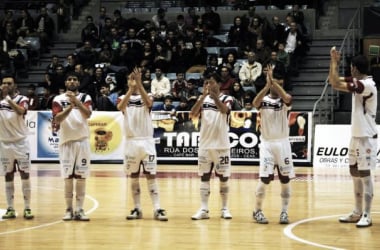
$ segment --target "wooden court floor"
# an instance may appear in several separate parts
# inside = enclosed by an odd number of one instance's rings
[[[22,218],[23,204],[19,174],[16,174],[15,209],[20,213],[15,220],[0,220],[0,249],[105,249],[109,250],[118,249],[260,249],[380,249],[380,207],[378,190],[380,190],[380,170],[375,170],[375,194],[373,202],[373,227],[357,229],[354,224],[339,224],[338,217],[351,211],[353,207],[352,183],[347,169],[329,169],[305,167],[296,167],[297,178],[292,181],[292,198],[289,210],[291,224],[282,226],[278,223],[280,211],[280,185],[278,181],[272,182],[267,190],[267,194],[264,204],[264,212],[269,221],[269,225],[258,225],[252,219],[255,186],[257,182],[257,166],[233,166],[233,175],[230,181],[230,193],[229,206],[233,217],[231,221],[220,219],[219,181],[215,178],[211,179],[210,220],[193,221],[189,218],[200,207],[199,182],[195,165],[160,165],[158,176],[162,207],[167,210],[169,222],[161,222],[153,220],[152,204],[148,195],[145,178],[141,178],[143,220],[127,221],[125,217],[133,206],[129,188],[129,182],[123,172],[121,164],[92,164],[92,173],[88,181],[85,209],[92,221],[80,222],[75,221],[65,222],[61,221],[65,208],[63,194],[63,181],[59,174],[58,164],[45,164],[33,164],[32,179],[32,209],[35,215],[34,220],[28,221]],[[0,214],[4,213],[6,208],[4,185],[3,180],[0,184]]]

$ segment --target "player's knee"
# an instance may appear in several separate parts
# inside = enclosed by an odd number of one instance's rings
[[[229,178],[227,177],[219,176],[219,180],[222,182],[227,182]]]
[[[132,178],[138,178],[139,177],[139,173],[131,173],[130,176]]]
[[[5,176],[5,181],[7,182],[15,180],[14,179],[14,173],[6,173]]]
[[[269,184],[271,181],[272,180],[270,176],[266,177],[260,177],[260,180],[265,184]]]
[[[360,174],[358,169],[357,164],[353,165],[350,165],[350,172],[351,176],[356,177],[360,177]]]
[[[30,175],[29,173],[24,172],[20,172],[20,175],[21,179],[25,180],[29,179]]]

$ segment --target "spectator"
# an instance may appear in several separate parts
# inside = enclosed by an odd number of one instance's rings
[[[49,52],[49,46],[53,45],[54,38],[55,24],[52,18],[48,15],[47,10],[44,6],[40,10],[40,15],[37,16],[35,20],[35,24],[37,25],[37,29],[36,30],[39,35],[41,43],[41,47],[44,51],[45,52]]]
[[[245,92],[243,88],[239,82],[237,81],[235,81],[232,85],[230,89],[230,95],[234,98],[234,102],[237,102],[240,107],[240,108],[244,107],[244,100]]]
[[[163,8],[159,8],[157,11],[157,14],[152,17],[152,21],[155,27],[158,28],[160,27],[160,23],[161,21],[165,21],[166,23],[165,15],[166,17],[166,12]]]
[[[39,107],[39,99],[35,92],[36,88],[34,84],[30,84],[27,89],[27,96],[29,100],[28,101],[28,110],[37,110]]]
[[[165,48],[164,43],[157,43],[154,55],[154,64],[156,68],[161,68],[163,72],[168,72],[169,66],[171,62],[172,55],[172,51],[166,47]]]
[[[263,64],[269,61],[270,59],[270,57],[271,51],[269,47],[267,47],[263,39],[258,39],[256,43],[256,48],[255,53],[257,62]]]
[[[96,63],[98,59],[98,53],[93,47],[90,41],[85,41],[83,47],[79,49],[79,51],[77,54],[78,63],[82,64],[85,69],[90,68],[92,68]]]
[[[231,46],[235,46],[243,49],[245,42],[248,31],[246,26],[244,25],[240,16],[236,16],[234,19],[233,24],[230,28],[228,32],[228,45]]]
[[[187,25],[185,21],[185,17],[181,14],[179,14],[178,16],[177,14],[176,21],[168,24],[168,29],[172,30],[179,36],[185,36],[185,32]]]
[[[183,98],[184,93],[186,90],[187,86],[187,82],[185,78],[185,74],[182,72],[177,72],[176,74],[176,78],[173,82],[172,84],[173,88],[172,90],[172,94],[175,100],[179,100],[182,96]]]
[[[200,94],[200,93],[198,90],[197,81],[194,79],[189,79],[187,83],[187,87],[186,91],[183,96],[184,97],[187,99],[188,104],[190,108],[195,104]]]
[[[289,54],[284,50],[285,48],[285,47],[284,43],[280,42],[279,44],[278,42],[277,60],[283,63],[285,67],[286,70],[287,68],[288,70],[290,61]]]
[[[281,43],[285,34],[285,26],[281,24],[278,16],[273,16],[271,25],[268,27],[271,29],[270,46],[273,48],[278,48],[280,41]]]
[[[98,47],[99,45],[99,32],[98,28],[95,24],[92,15],[91,17],[90,15],[86,17],[87,24],[86,25],[82,30],[81,33],[81,40],[83,44],[86,41],[90,41],[92,47]]]
[[[188,69],[190,64],[189,59],[191,55],[191,50],[186,48],[183,38],[178,38],[176,46],[173,47],[172,54],[171,66],[170,71],[173,72],[177,72],[184,71]]]
[[[207,26],[203,20],[202,17],[198,17],[197,21],[195,26],[191,26],[195,29],[194,30],[195,39],[201,40],[204,43],[206,43],[210,34],[210,33]]]
[[[103,29],[106,25],[106,19],[108,18],[111,22],[112,24],[112,19],[109,18],[107,14],[107,10],[105,6],[101,6],[99,10],[98,23],[97,23],[99,31],[99,34],[102,34],[103,30]]]
[[[63,1],[62,1],[58,4],[56,13],[57,15],[57,33],[62,33],[60,32],[67,33],[68,30],[70,25],[70,6]]]
[[[237,61],[236,56],[237,58],[236,52],[235,52],[229,51],[231,52],[227,52],[225,56],[223,58],[222,65],[227,67],[230,71],[231,76],[235,78],[237,78],[239,73],[240,68],[240,64]]]
[[[21,14],[19,18],[16,21],[15,27],[17,31],[17,32],[19,35],[21,31],[25,31],[26,33],[27,29],[29,32],[34,32],[35,28],[35,25],[34,20],[27,9],[23,9],[22,11],[21,9]]]
[[[52,108],[52,102],[55,96],[56,95],[51,94],[48,86],[43,86],[43,89],[42,96],[39,102],[40,103],[39,108],[39,110],[51,110]]]
[[[152,27],[152,22],[148,20],[144,22],[143,27],[144,28],[142,28],[138,31],[136,35],[138,39],[143,40],[141,41],[145,41],[148,40],[150,35],[150,31]]]
[[[110,97],[111,92],[110,91],[110,85],[106,83],[103,83],[100,87],[99,95],[98,96],[96,102],[96,106],[98,111],[117,111],[115,104],[112,101]]]
[[[54,94],[55,95],[63,93],[66,89],[65,84],[65,77],[64,66],[61,64],[57,64],[55,70],[50,79],[51,79],[49,87],[50,93]]]
[[[64,66],[64,72],[66,73],[70,72],[75,71],[76,60],[76,56],[73,54],[68,54],[66,58],[66,62]]]
[[[151,85],[152,81],[151,77],[151,73],[150,69],[143,69],[142,72],[142,84],[144,89],[147,93],[151,93]]]
[[[113,27],[113,22],[111,18],[110,17],[106,17],[104,21],[104,25],[102,27],[99,32],[99,36],[100,42],[104,42],[107,38],[111,36],[111,30],[114,26]]]
[[[143,51],[142,58],[140,66],[144,68],[152,69],[153,67],[154,57],[154,53],[152,47],[152,43],[149,41],[145,41]]]
[[[290,58],[288,71],[290,75],[294,76],[298,76],[299,72],[298,71],[298,67],[300,59],[306,54],[306,50],[305,45],[303,37],[300,31],[298,30],[297,25],[294,21],[290,23],[290,27],[285,33],[285,39],[286,43],[284,50],[288,53]]]
[[[185,22],[187,26],[195,26],[197,22],[198,18],[198,14],[197,16],[196,11],[194,7],[189,7],[187,11],[187,15],[185,17]]]
[[[127,23],[126,18],[125,20],[123,16],[122,18],[121,11],[117,9],[113,12],[114,16],[113,24],[116,28],[119,34],[124,34],[124,33],[128,26]]]
[[[56,68],[60,63],[58,55],[54,54],[51,58],[51,61],[46,68],[45,73],[44,79],[47,86],[51,86],[52,84],[52,77],[56,72]],[[56,92],[55,94],[57,94]]]
[[[205,10],[204,14],[201,15],[202,19],[206,26],[208,31],[209,31],[210,35],[213,35],[218,34],[220,29],[221,23],[220,15],[212,10],[212,8],[210,5],[206,5],[208,6],[205,6]]]
[[[306,34],[307,32],[306,25],[305,27],[304,20],[304,14],[300,9],[299,5],[297,4],[293,4],[292,9],[292,11],[288,13],[288,15],[293,17],[294,22],[296,22],[299,26],[301,29],[302,34]]]
[[[16,49],[16,43],[18,39],[18,35],[16,32],[14,25],[15,24],[11,22],[7,22],[5,25],[5,30],[2,35],[2,36],[6,42],[6,51],[10,51],[14,49]]]
[[[171,85],[169,79],[165,76],[164,76],[161,68],[157,67],[155,69],[155,75],[156,77],[152,80],[151,87],[151,92],[154,98],[154,100],[163,100],[164,97],[171,94],[170,92],[171,90]]]
[[[220,85],[220,92],[226,95],[230,95],[230,92],[231,88],[236,81],[237,80],[233,78],[230,73],[230,69],[226,66],[224,65],[220,67],[220,78],[221,78],[219,83]]]
[[[192,59],[191,67],[186,71],[189,73],[202,73],[205,71],[207,63],[208,52],[207,51],[203,46],[203,44],[201,40],[197,39],[195,42],[194,47],[191,51]]]
[[[156,105],[152,107],[152,111],[159,111],[168,113],[172,117],[174,117],[176,112],[176,108],[173,104],[173,100],[171,95],[166,95],[163,99],[163,103]]]
[[[243,87],[249,87],[255,94],[256,92],[256,88],[255,84],[256,80],[262,73],[262,65],[258,62],[256,60],[255,56],[255,52],[252,51],[248,53],[248,61],[244,62],[239,72],[239,78]]]
[[[208,64],[205,71],[204,71],[203,75],[206,76],[214,72],[219,72],[220,66],[219,68],[218,61],[218,56],[216,54],[212,54],[209,56],[208,63]]]

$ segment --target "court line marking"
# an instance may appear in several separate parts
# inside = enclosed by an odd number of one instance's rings
[[[340,215],[322,216],[309,218],[295,222],[287,226],[283,229],[284,234],[289,238],[296,241],[309,245],[322,248],[336,250],[343,250],[344,248],[335,247],[333,246],[325,245],[310,241],[306,240],[295,235],[292,231],[295,227],[301,224],[313,221],[317,221],[317,220],[334,218],[346,215],[347,214]],[[371,212],[371,214],[378,213],[380,213],[380,212]]]
[[[9,234],[26,231],[37,229],[50,226],[61,223],[63,223],[66,221],[60,220],[58,221],[56,221],[48,223],[41,224],[36,226],[23,228],[15,230],[0,232],[0,236],[3,235]],[[86,194],[85,197],[86,198],[92,201],[93,205],[87,212],[86,210],[86,214],[90,214],[96,210],[99,206],[99,202],[93,197],[89,195]],[[63,189],[53,188],[49,188],[38,186],[37,187],[37,188],[41,188],[57,190],[63,191]]]

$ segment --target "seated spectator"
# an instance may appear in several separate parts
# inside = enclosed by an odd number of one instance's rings
[[[213,35],[218,34],[221,26],[221,19],[219,14],[213,11],[211,6],[210,5],[206,5],[205,8],[205,12],[201,15],[202,19],[206,26],[208,31],[209,31],[210,35]]]
[[[152,111],[159,111],[164,112],[170,114],[170,116],[174,117],[176,112],[176,108],[173,104],[173,100],[171,95],[166,95],[163,99],[163,103],[161,104],[156,105],[152,107]]]
[[[90,41],[85,41],[83,46],[79,51],[77,54],[77,59],[79,64],[82,64],[85,69],[90,68],[91,68],[97,63],[98,57],[98,53],[93,47]]]
[[[150,69],[143,69],[142,72],[142,83],[144,88],[147,93],[151,93],[151,84],[152,80],[151,77],[151,73]]]
[[[258,39],[256,43],[255,56],[256,54],[256,61],[262,64],[263,64],[269,61],[270,59],[270,55],[271,51],[269,47],[267,46],[266,45],[263,39]]]
[[[207,76],[208,75],[214,72],[219,72],[220,70],[220,68],[218,64],[218,56],[215,54],[211,54],[213,55],[210,55],[208,60],[208,64],[205,71],[204,71],[203,75]]]
[[[230,71],[231,76],[235,78],[237,78],[239,73],[240,68],[240,64],[237,62],[237,58],[236,52],[228,51],[226,54],[223,58],[222,65],[227,67]]]
[[[187,73],[202,73],[205,71],[207,64],[207,60],[208,54],[207,50],[203,47],[203,44],[201,40],[196,40],[194,45],[196,45],[194,47],[191,51],[191,57],[192,55],[191,62],[191,66],[187,71]]]
[[[280,42],[281,43],[278,43],[277,60],[283,63],[285,67],[285,69],[287,69],[289,68],[289,64],[290,60],[289,55],[284,49],[285,49],[285,47],[284,43]]]
[[[151,70],[152,70],[153,66],[154,58],[154,52],[152,47],[152,43],[150,41],[146,41],[144,44],[142,58],[140,66],[143,68],[147,68]]]
[[[200,94],[199,90],[198,92],[198,87],[197,80],[193,79],[189,79],[187,83],[187,87],[186,91],[183,96],[184,97],[187,99],[188,104],[190,108],[195,104]]]
[[[43,91],[42,96],[39,102],[39,110],[51,110],[52,108],[52,102],[55,96],[54,94],[51,94],[48,86],[43,86]]]
[[[56,65],[54,73],[51,75],[49,87],[49,92],[54,95],[60,94],[60,93],[64,92],[66,88],[65,85],[65,77],[64,66],[61,64],[57,64],[59,65]]]
[[[185,17],[185,22],[187,26],[195,26],[198,18],[198,14],[197,16],[196,11],[194,7],[190,7],[187,9],[187,13]]]
[[[90,41],[92,47],[98,47],[99,43],[99,32],[98,28],[94,22],[93,17],[90,15],[86,17],[87,24],[86,25],[82,30],[81,33],[81,40],[84,45],[85,40],[86,41]]]
[[[51,61],[46,68],[44,78],[44,82],[48,85],[46,86],[51,86],[52,84],[52,78],[54,74],[55,76],[56,71],[56,67],[61,64],[60,63],[58,55],[54,54],[51,57]],[[57,94],[56,92],[53,94]]]
[[[110,91],[110,85],[106,83],[103,83],[100,87],[99,94],[96,100],[96,106],[98,111],[117,111],[117,109],[115,105],[112,101],[110,97],[111,92]]]
[[[160,8],[158,9],[157,10],[157,14],[152,17],[152,21],[155,27],[158,28],[159,28],[160,24],[161,21],[165,21],[166,23],[166,17],[165,19],[166,13],[165,9],[161,8]]]
[[[6,44],[6,50],[9,51],[16,48],[16,43],[18,38],[18,34],[17,34],[13,23],[11,22],[7,22],[5,28],[5,29],[1,36],[5,40]]]
[[[34,84],[30,84],[27,89],[27,96],[29,100],[28,101],[28,110],[37,110],[39,107],[39,99],[36,93],[35,94],[36,86]]]
[[[155,100],[163,100],[164,97],[171,94],[170,92],[171,90],[171,86],[170,81],[167,77],[163,75],[162,69],[158,67],[156,67],[155,70],[155,75],[156,77],[152,80],[151,85],[151,92]]]
[[[233,85],[236,81],[236,79],[232,77],[230,73],[230,69],[226,66],[225,67],[224,65],[220,67],[220,90],[223,94],[230,95],[230,91]]]
[[[233,24],[230,28],[228,32],[228,45],[230,46],[242,48],[244,47],[245,42],[248,31],[247,28],[242,21],[242,20],[240,16],[236,16],[234,19]]]
[[[248,101],[244,103],[244,106],[242,110],[240,111],[257,111],[257,109],[252,105],[252,101]]]
[[[172,51],[166,47],[165,47],[164,43],[158,43],[157,42],[156,47],[154,54],[154,64],[156,68],[158,67],[162,69],[162,71],[167,72],[168,72],[169,66],[171,62],[172,55]]]
[[[235,101],[239,104],[240,107],[244,107],[244,101],[245,91],[241,85],[238,81],[235,81],[231,87],[230,92],[230,94],[233,98],[234,96]]]
[[[172,93],[173,97],[175,100],[179,100],[184,94],[184,93],[186,90],[187,86],[187,82],[185,78],[185,74],[182,72],[177,72],[176,75],[176,79],[173,81],[172,86],[173,86]]]
[[[257,79],[262,73],[262,65],[258,62],[256,60],[255,55],[256,54],[252,51],[248,53],[248,60],[242,64],[242,66],[239,72],[239,78],[243,87],[248,87],[255,93],[257,93],[255,83]]]
[[[178,36],[185,36],[185,32],[187,25],[185,21],[185,17],[181,14],[180,14],[176,16],[176,21],[174,22],[169,23],[168,26],[169,29],[174,31]]]
[[[41,47],[44,51],[45,52],[49,52],[49,46],[53,45],[54,38],[55,24],[52,18],[48,15],[46,7],[42,7],[40,10],[40,15],[36,16],[35,23],[37,27],[36,31],[39,35],[41,42]]]

